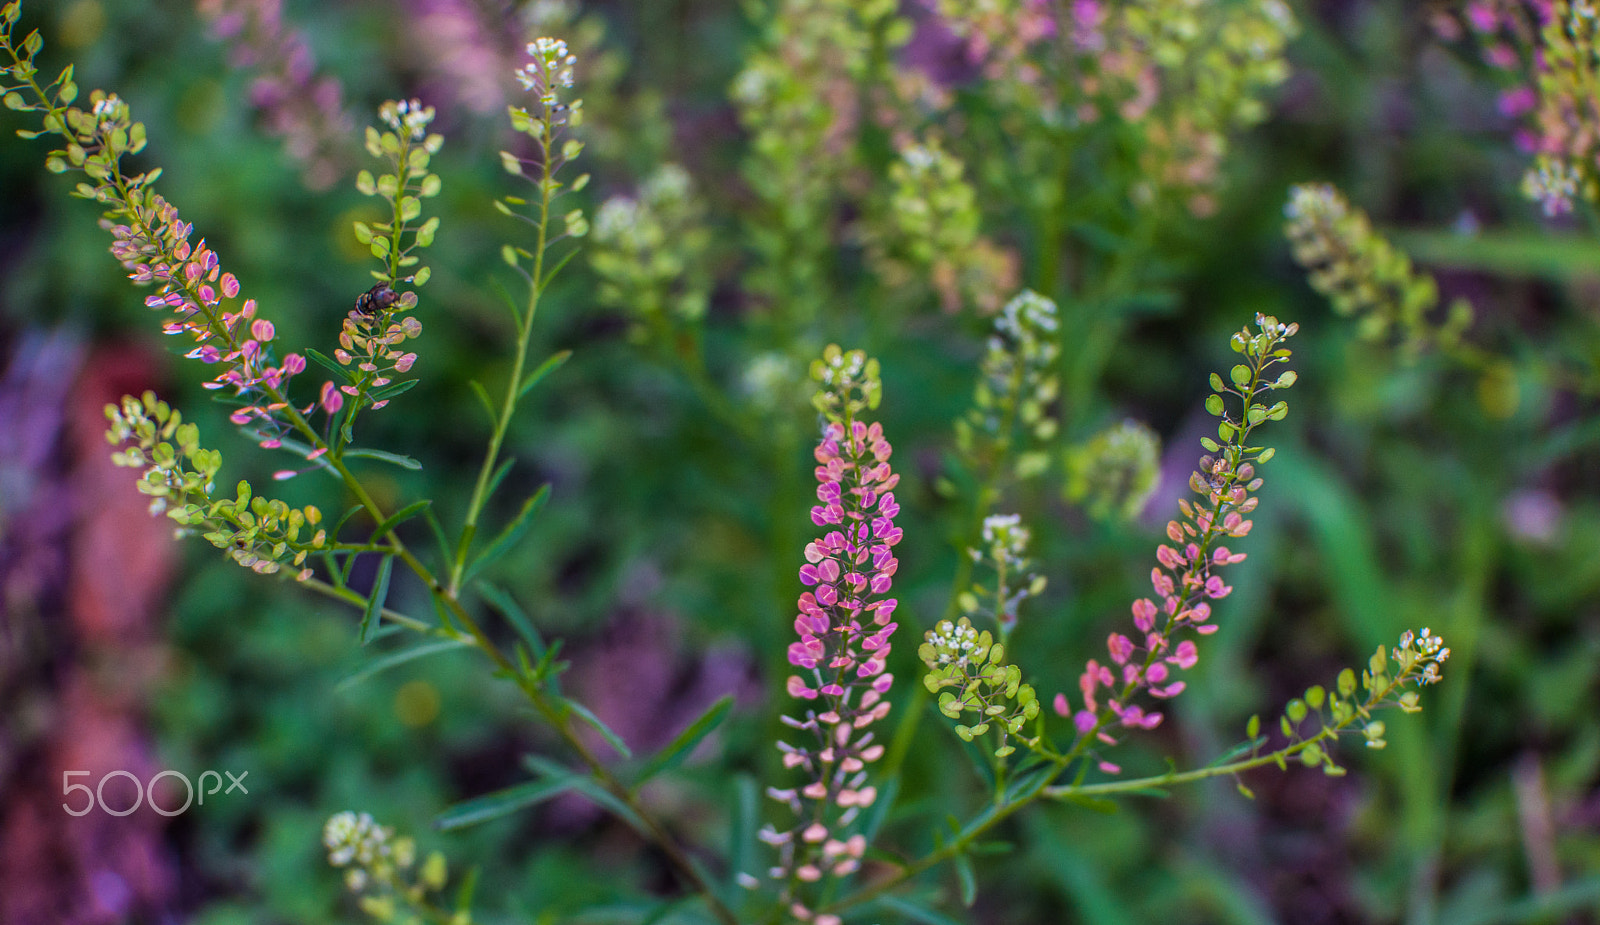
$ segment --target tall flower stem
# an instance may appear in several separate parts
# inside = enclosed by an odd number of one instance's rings
[[[514,680],[536,711],[548,723],[594,779],[640,822],[642,836],[655,845],[688,888],[701,896],[712,915],[721,925],[738,925],[738,920],[678,842],[584,742],[573,725],[571,713],[553,700],[538,681],[519,669],[484,632],[459,598],[461,559],[455,562],[450,585],[446,587],[391,529],[386,536],[371,538],[387,554],[398,558],[424,585],[454,626],[440,627],[385,609],[381,617],[419,632],[440,634],[472,644],[486,656],[498,672]],[[539,243],[528,309],[520,321],[514,371],[469,511],[468,530],[473,529],[483,506],[488,481],[518,398],[533,319],[544,280],[543,258],[552,189],[549,150],[546,145]],[[316,463],[333,471],[377,525],[386,522],[388,514],[357,477],[288,398],[281,387],[264,380],[257,385],[278,417],[311,446]],[[115,155],[88,174],[97,183],[95,199],[127,219],[136,236],[158,245],[164,240],[148,215],[150,174],[137,181],[124,173]],[[19,56],[7,29],[0,31],[0,43],[12,59],[12,72],[42,105],[45,127],[77,145],[66,112],[71,100],[52,97],[33,75],[30,62]],[[228,324],[214,314],[188,281],[180,277],[171,281],[189,296],[189,303],[206,318],[209,334],[234,351],[241,345]],[[301,582],[311,590],[358,608],[367,606],[368,598],[312,578]],[[174,265],[180,262],[175,253],[160,256]]]
[[[498,463],[500,451],[522,393],[523,375],[532,334],[532,327],[545,283],[544,271],[553,188],[553,167],[550,144],[547,139],[541,143],[541,167],[539,217],[536,223],[536,243],[526,308],[521,314],[511,374],[467,510],[462,535],[450,573],[449,591],[453,595],[459,590],[466,566],[467,554],[485,502],[491,477]]]

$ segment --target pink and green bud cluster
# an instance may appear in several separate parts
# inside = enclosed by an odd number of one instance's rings
[[[1072,712],[1065,694],[1057,696],[1054,707],[1062,716],[1071,713],[1078,734],[1112,745],[1119,730],[1154,729],[1164,716],[1133,701],[1143,693],[1162,701],[1179,695],[1187,684],[1176,675],[1198,663],[1198,649],[1193,639],[1178,639],[1179,634],[1209,635],[1219,628],[1212,621],[1212,603],[1232,593],[1218,571],[1245,558],[1221,543],[1245,537],[1254,525],[1246,516],[1256,509],[1262,480],[1255,475],[1255,466],[1270,459],[1275,451],[1250,443],[1255,428],[1269,420],[1281,420],[1288,414],[1286,401],[1269,402],[1271,393],[1292,386],[1297,378],[1292,371],[1270,374],[1291,355],[1282,343],[1298,331],[1298,326],[1258,314],[1256,332],[1246,328],[1232,337],[1231,346],[1244,360],[1232,368],[1227,379],[1213,373],[1206,409],[1218,419],[1218,439],[1202,438],[1206,452],[1189,481],[1199,500],[1179,500],[1182,517],[1167,524],[1169,544],[1159,545],[1151,579],[1154,597],[1137,599],[1131,607],[1136,635],[1112,632],[1107,639],[1108,661],[1089,660],[1079,682],[1082,707]],[[1100,767],[1111,774],[1120,769],[1102,760]]]
[[[241,287],[234,274],[222,272],[216,253],[202,241],[191,245],[192,225],[180,219],[177,208],[152,191],[119,203],[110,197],[99,200],[112,204],[111,216],[119,212],[125,223],[106,222],[114,238],[111,253],[131,271],[129,277],[135,284],[154,284],[158,290],[144,300],[149,308],[171,310],[177,317],[163,324],[165,334],[188,336],[198,344],[184,355],[222,368],[204,387],[212,389],[230,389],[245,402],[229,415],[234,424],[256,427],[263,447],[278,447],[284,427],[283,412],[288,406],[283,396],[291,378],[306,369],[306,360],[294,352],[277,361],[271,346],[277,334],[271,321],[258,316],[257,301],[248,298],[232,310],[224,301],[237,299]]]
[[[1287,234],[1295,260],[1308,270],[1308,281],[1341,315],[1358,316],[1358,330],[1364,338],[1376,340],[1398,333],[1405,351],[1414,354],[1432,346],[1454,349],[1472,320],[1471,306],[1463,300],[1454,301],[1441,321],[1431,318],[1441,299],[1433,277],[1415,269],[1409,257],[1374,230],[1366,213],[1351,206],[1344,196],[1331,184],[1304,184],[1293,187],[1285,210]]]
[[[832,346],[814,368],[815,378],[824,385],[815,402],[827,417],[816,453],[817,503],[810,512],[813,524],[825,532],[807,545],[799,579],[808,589],[800,595],[795,626],[799,639],[789,647],[788,660],[798,671],[788,679],[787,690],[804,708],[800,715],[784,717],[784,723],[802,735],[801,743],[780,742],[785,767],[803,769],[810,783],[791,789],[771,788],[768,795],[793,809],[799,820],[786,832],[767,826],[760,836],[779,850],[779,863],[770,870],[773,877],[787,880],[784,897],[796,919],[813,921],[802,885],[852,873],[860,864],[866,839],[847,831],[855,817],[878,798],[866,768],[885,753],[870,727],[890,712],[885,696],[894,680],[886,670],[897,600],[888,596],[898,564],[892,549],[903,537],[893,520],[900,510],[892,492],[899,480],[889,464],[892,449],[879,424],[860,421],[856,414],[877,407],[877,364],[859,351],[843,352]]]
[[[420,289],[432,275],[416,252],[432,245],[441,220],[436,216],[419,223],[423,199],[437,196],[443,187],[440,177],[429,171],[429,159],[443,147],[443,136],[427,132],[436,111],[416,100],[386,101],[378,114],[390,130],[383,133],[369,126],[365,145],[370,156],[387,161],[391,171],[377,176],[364,169],[357,175],[356,186],[362,194],[381,198],[392,212],[388,222],[354,222],[354,235],[384,266],[372,274],[380,284],[360,299],[344,320],[334,358],[343,369],[340,381],[325,382],[318,402],[329,415],[340,412],[347,395],[355,401],[353,411],[381,409],[389,402],[394,375],[408,373],[418,356],[404,349],[405,341],[421,336],[422,322],[406,314],[418,304],[415,292],[398,293],[389,287],[404,282]]]
[[[318,528],[323,516],[317,507],[292,508],[280,501],[254,496],[249,482],[239,481],[235,497],[213,497],[216,476],[222,466],[220,453],[200,447],[197,426],[182,421],[182,415],[147,391],[142,398],[125,397],[121,406],[108,405],[105,412],[111,424],[107,434],[108,443],[123,448],[112,455],[115,465],[146,470],[138,484],[139,491],[151,497],[151,513],[165,515],[180,525],[179,534],[199,533],[239,564],[262,574],[273,574],[285,566],[299,568],[298,579],[309,578],[312,570],[304,565],[308,555],[327,546],[327,531]]]
[[[283,137],[288,155],[305,165],[305,183],[315,189],[331,188],[340,175],[351,120],[343,109],[341,84],[337,78],[320,72],[309,44],[301,32],[285,27],[281,0],[197,0],[198,13],[212,22],[213,32],[233,46],[233,65],[256,73],[250,87],[251,104],[261,111],[268,132]]]
[[[277,361],[271,345],[277,333],[271,321],[258,316],[256,301],[247,299],[233,308],[241,288],[236,276],[222,271],[217,254],[202,242],[190,242],[193,226],[180,218],[175,207],[153,191],[160,170],[129,176],[122,171],[121,157],[141,152],[146,144],[145,126],[133,120],[128,106],[116,96],[93,91],[88,110],[71,105],[79,96],[70,65],[52,82],[40,87],[33,61],[43,44],[36,31],[17,46],[10,33],[21,13],[18,2],[0,6],[0,46],[13,62],[0,73],[20,83],[0,87],[7,109],[44,112],[41,131],[20,131],[21,136],[32,139],[47,133],[59,136],[65,144],[47,155],[46,168],[54,172],[80,171],[89,181],[79,183],[74,194],[106,207],[101,224],[113,234],[111,253],[124,265],[135,284],[155,285],[157,291],[145,299],[147,307],[171,310],[177,317],[163,325],[167,334],[188,336],[197,343],[186,355],[223,368],[206,385],[213,389],[232,389],[242,405],[231,414],[234,423],[255,428],[263,447],[280,446],[288,404],[283,395],[291,378],[306,368],[306,360],[294,352]]]
[[[1501,114],[1522,123],[1516,134],[1519,147],[1537,156],[1523,178],[1522,192],[1540,204],[1547,217],[1569,212],[1578,198],[1595,202],[1600,171],[1600,105],[1594,89],[1600,78],[1600,18],[1593,0],[1473,0],[1465,8],[1463,20],[1478,37],[1484,61],[1504,75],[1508,86],[1500,94]],[[1447,37],[1460,36],[1461,28],[1453,19],[1437,18]]]
[[[1000,459],[1012,459],[1016,478],[1030,478],[1049,468],[1049,455],[1041,446],[1053,438],[1059,428],[1051,409],[1059,393],[1059,380],[1054,369],[1060,353],[1058,309],[1053,300],[1027,289],[1009,301],[995,318],[993,335],[989,338],[971,411],[956,423],[957,450],[976,468],[985,468]]]

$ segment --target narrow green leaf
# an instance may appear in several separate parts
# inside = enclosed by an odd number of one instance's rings
[[[734,702],[733,695],[726,695],[718,700],[663,748],[648,759],[638,774],[633,785],[636,789],[655,775],[680,763],[708,735],[728,717]]]
[[[476,556],[467,571],[468,578],[510,549],[526,532],[531,525],[533,516],[547,501],[551,486],[547,483],[525,502],[518,514],[484,550]]]
[[[366,679],[379,673],[406,663],[439,652],[471,646],[471,640],[450,639],[420,645],[376,659],[337,683],[334,688],[335,693],[344,691]]]
[[[730,877],[754,870],[757,864],[757,833],[760,822],[760,789],[754,778],[747,774],[739,774],[735,777],[729,816],[730,828],[728,856]]]
[[[451,548],[442,524],[430,506],[423,511],[424,518],[428,523],[433,534],[441,555],[441,561],[448,563],[451,559]]]
[[[629,759],[633,756],[631,750],[618,734],[612,730],[596,715],[581,703],[568,699],[563,702],[571,712],[600,733],[616,752],[624,759]]]
[[[431,500],[424,500],[413,503],[393,514],[377,526],[372,536],[374,543],[383,540],[394,528],[427,508],[431,505]]]
[[[572,354],[572,350],[564,350],[553,355],[547,359],[537,368],[525,378],[519,390],[519,397],[525,395],[541,381],[544,377],[565,364]]]
[[[890,896],[881,896],[875,900],[873,904],[893,912],[918,925],[962,925],[959,921],[949,917],[927,906],[905,898]]]
[[[486,484],[485,495],[486,499],[493,497],[504,479],[508,474],[516,461],[514,457],[508,457],[499,466]]]
[[[541,295],[548,286],[573,258],[579,252],[575,249],[558,261],[545,275],[539,286],[539,291]]]
[[[529,754],[523,757],[523,762],[526,767],[551,779],[560,779],[571,789],[580,793],[642,833],[648,833],[648,828],[640,817],[624,803],[590,777],[572,772],[557,763],[538,755]]]
[[[347,458],[368,458],[387,463],[412,471],[420,471],[423,467],[421,462],[411,457],[368,448],[352,448],[344,451],[343,456]]]
[[[477,884],[479,879],[481,868],[473,867],[465,875],[457,892],[455,903],[456,912],[466,912],[470,910]]]
[[[342,383],[349,384],[353,382],[352,378],[347,370],[335,361],[314,348],[306,348],[305,353],[314,361],[336,375]]]
[[[498,416],[491,399],[483,385],[476,380],[469,380],[469,386],[483,406],[491,422],[498,422]]]
[[[380,561],[373,589],[369,597],[360,628],[360,644],[365,645],[372,641],[381,621],[381,611],[386,600],[393,561],[393,556],[385,554]]]
[[[544,640],[525,611],[521,608],[510,594],[498,587],[481,581],[478,586],[480,593],[493,608],[503,615],[528,645],[530,650],[536,658],[542,658],[547,648]]]
[[[574,788],[575,777],[569,775],[525,783],[464,801],[447,808],[434,819],[433,826],[438,830],[449,831],[497,819],[544,802]]]
[[[408,391],[420,384],[421,379],[411,379],[396,382],[378,389],[373,390],[368,394],[374,401],[385,400],[391,400],[395,397]]]
[[[331,550],[322,552],[322,557],[334,587],[341,589],[345,587],[343,574],[337,559]]]
[[[976,879],[969,856],[964,853],[959,853],[954,856],[953,861],[959,880],[961,892],[961,899],[963,906],[970,908],[975,904],[977,890]]]
[[[1254,739],[1236,745],[1207,764],[1205,767],[1214,767],[1227,764],[1251,752],[1258,745]]]

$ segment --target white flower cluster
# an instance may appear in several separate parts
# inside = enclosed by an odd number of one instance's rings
[[[1025,290],[1008,302],[1003,308],[994,325],[997,329],[1012,336],[1020,341],[1034,337],[1036,332],[1052,333],[1058,328],[1057,307],[1053,301],[1031,290]]]
[[[1444,647],[1442,637],[1431,634],[1430,628],[1425,627],[1415,634],[1408,630],[1404,632],[1399,639],[1399,647],[1403,650],[1413,650],[1417,658],[1424,663],[1418,683],[1424,685],[1437,683],[1441,677],[1439,668],[1449,657],[1451,649]]]
[[[996,553],[996,558],[1002,558],[1013,564],[1022,559],[1031,536],[1030,530],[1021,524],[1020,514],[992,515],[985,518],[982,529],[983,542]]]
[[[939,651],[938,664],[949,664],[953,661],[958,667],[965,668],[968,663],[968,653],[978,647],[979,634],[977,630],[969,624],[958,625],[946,619],[937,625],[935,630],[930,633],[927,641]]]
[[[570,51],[565,41],[548,37],[541,37],[526,46],[527,53],[534,59],[514,73],[524,90],[540,93],[547,106],[556,103],[556,88],[571,88],[575,85],[574,69],[577,59]]]
[[[866,357],[862,351],[856,350],[841,354],[825,361],[820,380],[827,386],[849,387],[857,383],[865,368]]]
[[[435,108],[425,105],[417,98],[406,101],[391,101],[380,107],[380,118],[397,133],[417,141],[423,140],[426,136],[428,128],[435,116]]]
[[[381,882],[396,867],[407,868],[414,862],[414,843],[408,838],[395,840],[392,828],[378,825],[369,814],[343,811],[329,818],[324,827],[323,842],[329,853],[329,863],[337,867],[351,867],[346,873],[347,886],[353,891],[359,891],[365,887],[370,876],[377,876]]]

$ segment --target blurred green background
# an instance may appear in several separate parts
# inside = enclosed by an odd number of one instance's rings
[[[1356,0],[1296,4],[1302,27],[1267,122],[1234,140],[1212,217],[1167,214],[1127,293],[1098,305],[1066,280],[1053,292],[1070,316],[1094,319],[1097,355],[1078,358],[1063,446],[1129,416],[1162,435],[1164,480],[1142,519],[1102,523],[1062,500],[1058,468],[1002,502],[1026,516],[1049,590],[1024,610],[1016,651],[1042,697],[1067,689],[1144,588],[1154,546],[1198,451],[1206,375],[1228,363],[1227,336],[1262,311],[1300,322],[1290,420],[1273,428],[1261,508],[1191,685],[1160,730],[1129,742],[1129,773],[1201,764],[1243,738],[1243,725],[1411,628],[1431,626],[1456,653],[1421,716],[1392,719],[1387,751],[1345,750],[1351,775],[1251,773],[1252,802],[1223,781],[1101,815],[1078,807],[1035,807],[1006,829],[1016,851],[981,861],[976,907],[961,911],[953,873],[929,879],[953,920],[992,923],[1459,923],[1600,921],[1600,424],[1592,397],[1552,387],[1539,372],[1555,357],[1582,372],[1600,355],[1600,243],[1591,217],[1549,225],[1515,191],[1524,163],[1471,45],[1441,43],[1421,2]],[[280,466],[233,433],[109,256],[92,208],[42,168],[43,145],[9,137],[0,146],[0,331],[12,393],[0,430],[48,449],[6,457],[7,633],[0,867],[58,892],[60,921],[274,923],[361,920],[319,845],[321,823],[336,810],[360,809],[483,871],[478,906],[483,922],[641,921],[636,909],[673,889],[669,872],[623,825],[565,800],[464,832],[431,833],[428,822],[450,803],[523,779],[519,755],[557,748],[470,654],[450,653],[340,687],[375,654],[356,645],[357,614],[228,564],[206,544],[187,542],[150,618],[148,681],[118,702],[157,768],[249,770],[250,794],[197,808],[155,830],[145,848],[161,888],[85,847],[24,855],[23,804],[43,804],[44,842],[79,822],[56,814],[51,737],[66,734],[75,671],[101,687],[128,668],[73,628],[71,572],[20,555],[45,484],[72,495],[68,413],[22,415],[21,371],[47,331],[84,351],[33,381],[76,376],[125,356],[225,452],[226,474],[266,487]],[[553,497],[522,547],[494,570],[548,634],[567,638],[573,691],[636,744],[658,744],[721,693],[737,693],[739,707],[712,747],[647,792],[651,804],[720,871],[751,788],[785,780],[772,749],[808,502],[810,412],[785,393],[754,440],[733,430],[621,310],[596,304],[594,278],[580,256],[541,307],[534,357],[569,348],[574,358],[536,391],[510,438],[512,500],[550,481]],[[867,348],[884,362],[883,418],[903,480],[897,702],[913,685],[914,638],[942,612],[968,508],[936,491],[971,392],[988,321],[920,295],[891,307],[849,236],[823,228],[825,308],[794,336],[767,325],[740,281],[754,258],[741,237],[760,209],[740,169],[749,149],[728,94],[765,13],[728,0],[615,0],[581,7],[609,57],[580,64],[590,78],[586,207],[633,188],[666,156],[686,165],[704,199],[715,238],[705,352],[711,387],[746,402],[742,373],[764,351],[799,363],[829,341]],[[332,189],[314,191],[252,103],[252,73],[191,5],[173,0],[57,0],[29,3],[24,22],[44,31],[48,65],[75,61],[80,85],[116,90],[148,126],[162,188],[277,323],[281,343],[327,348],[371,268],[348,228],[371,207],[352,187],[362,156],[353,130]],[[496,0],[286,2],[283,9],[362,126],[383,99],[419,95],[439,108],[442,227],[421,301],[420,386],[366,421],[366,443],[418,456],[422,472],[369,471],[384,500],[432,497],[441,513],[463,508],[487,427],[465,382],[499,385],[508,367],[498,245],[521,234],[490,202],[516,189],[498,167],[504,113],[466,92],[472,66],[515,52],[518,9]],[[1413,364],[1366,343],[1307,288],[1280,234],[1289,184],[1334,181],[1479,314],[1468,338],[1513,360],[1511,385],[1426,356]],[[944,814],[978,809],[971,768],[943,722],[923,720],[883,845],[915,853]],[[1015,205],[980,186],[985,232],[1022,254],[1021,281],[1036,285],[1038,242]],[[1018,155],[975,130],[961,142],[970,176]],[[304,477],[280,486],[286,500],[343,510],[335,488]],[[483,32],[447,55],[444,16],[475,17]],[[67,558],[95,508],[82,503],[53,536]],[[422,589],[399,584],[390,605],[425,614]],[[115,584],[134,567],[114,552],[94,564]],[[981,125],[981,93],[957,102]]]

